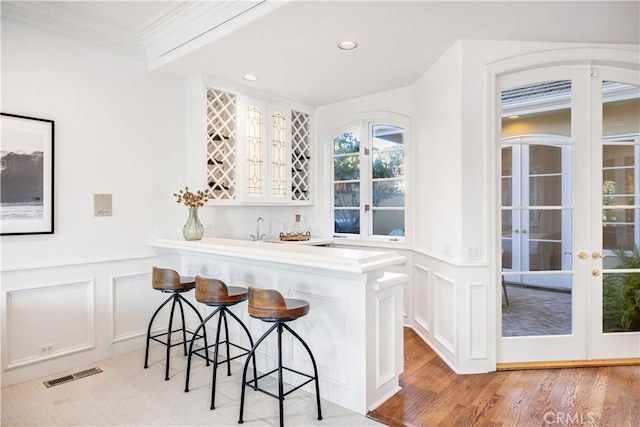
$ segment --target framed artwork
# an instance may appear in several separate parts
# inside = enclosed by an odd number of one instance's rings
[[[54,121],[50,120],[4,113],[0,113],[1,122],[0,159],[0,235],[49,234],[54,233]]]

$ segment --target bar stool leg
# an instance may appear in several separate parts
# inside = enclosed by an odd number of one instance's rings
[[[186,324],[185,319],[184,310],[182,302],[183,297],[181,297],[178,293],[177,300],[179,305],[181,317],[182,325],[183,347],[184,352],[184,356],[187,356],[187,349],[186,328]]]
[[[279,411],[279,421],[280,427],[284,427],[283,416],[284,409],[283,404],[284,397],[283,396],[284,392],[283,381],[282,352],[282,341],[283,323],[279,322],[277,324],[277,330],[278,338],[277,342],[278,348],[278,389]]]
[[[169,380],[170,360],[171,339],[172,333],[172,325],[174,314],[177,298],[177,293],[172,298],[173,300],[171,309],[170,314],[167,337],[166,354],[166,362],[165,377],[165,381]]]
[[[217,374],[219,342],[220,334],[221,327],[224,315],[225,308],[223,306],[220,312],[217,328],[216,335],[216,339],[214,349],[214,360],[213,365],[212,384],[211,401],[210,410],[215,409],[215,395]]]
[[[209,360],[207,344],[206,337],[206,329],[205,325],[215,314],[219,312],[220,308],[218,308],[211,313],[203,320],[195,331],[190,343],[188,355],[188,361],[186,375],[185,392],[189,392],[189,385],[190,373],[191,361],[193,352],[193,348],[195,340],[200,329],[204,330],[203,331],[203,335],[205,339],[205,354],[206,366],[209,366]]]
[[[190,301],[179,294],[179,296],[196,314],[201,323],[205,322],[204,321],[203,318],[198,310]],[[207,366],[209,366],[208,355],[207,337],[205,332],[203,335],[204,343],[204,347],[207,348],[205,351],[207,358]],[[185,350],[186,348],[186,343],[185,345]],[[195,333],[194,336],[196,336]],[[187,353],[184,354],[187,355]]]
[[[248,329],[244,323],[230,310],[228,310],[228,315],[229,313],[243,329],[245,332],[249,340],[250,345],[249,349],[254,347],[254,343],[250,333]],[[257,378],[257,372],[255,358],[253,358],[253,369],[254,379]],[[257,379],[256,379],[254,384],[257,386]]]
[[[226,345],[227,363],[227,376],[231,376],[230,361],[231,363],[230,356],[229,329],[226,314],[228,310],[225,306],[223,312],[223,317],[225,329],[225,341]]]
[[[162,303],[154,313],[151,318],[148,328],[147,337],[145,356],[145,361],[144,368],[147,369],[148,367],[148,360],[150,345],[151,335],[151,331],[154,320],[163,307],[173,299],[173,297],[169,297]]]
[[[247,385],[246,376],[248,366],[250,361],[252,357],[255,357],[255,351],[259,346],[266,338],[277,326],[275,323],[271,328],[260,337],[250,351],[244,365],[243,374],[241,396],[239,419],[238,423],[243,425],[243,414],[245,394],[245,386]],[[255,376],[253,382],[258,383]]]
[[[322,420],[321,410],[320,397],[318,378],[318,374],[316,362],[314,357],[310,349],[304,340],[292,329],[287,325],[283,324],[284,328],[285,328],[304,346],[308,353],[312,362],[314,370],[314,374],[316,390],[317,405],[318,411],[318,420]]]

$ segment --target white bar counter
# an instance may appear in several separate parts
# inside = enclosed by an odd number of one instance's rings
[[[403,369],[403,287],[408,279],[405,274],[385,272],[388,267],[405,263],[405,258],[392,251],[374,251],[272,242],[260,242],[215,238],[205,238],[199,241],[186,241],[179,239],[159,239],[149,244],[160,255],[180,255],[181,274],[202,276],[220,279],[231,286],[255,287],[277,289],[286,297],[307,300],[311,307],[309,314],[289,324],[306,342],[314,354],[319,371],[321,398],[363,414],[377,406],[399,390],[399,376]],[[285,334],[283,348],[283,364],[302,372],[312,372],[312,367],[307,354],[300,345]],[[231,308],[245,322],[255,340],[271,325],[248,316],[246,302]],[[258,369],[263,371],[276,366],[275,340],[271,340],[266,348],[257,355]],[[249,345],[238,331],[232,330],[231,341]],[[300,382],[300,377],[289,373],[284,382],[296,385]],[[209,307],[199,304],[203,314],[209,312]],[[214,322],[207,328],[210,336],[214,331]],[[237,369],[231,374],[242,375],[241,369]],[[308,384],[304,389],[313,392]],[[247,400],[252,392],[248,389]]]

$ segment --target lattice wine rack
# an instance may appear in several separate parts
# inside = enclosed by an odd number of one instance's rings
[[[306,201],[310,200],[309,190],[310,184],[310,159],[311,148],[310,145],[310,115],[296,111],[292,111],[292,120],[291,124],[292,140],[292,201]]]
[[[208,88],[206,109],[207,125],[207,182],[212,194],[211,200],[229,200],[236,199],[236,96],[226,92]]]

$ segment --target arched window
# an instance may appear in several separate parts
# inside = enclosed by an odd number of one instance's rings
[[[404,241],[407,234],[407,146],[409,132],[408,119],[362,120],[350,123],[331,134],[330,138],[332,146],[332,232],[334,236],[356,239],[390,241]]]

